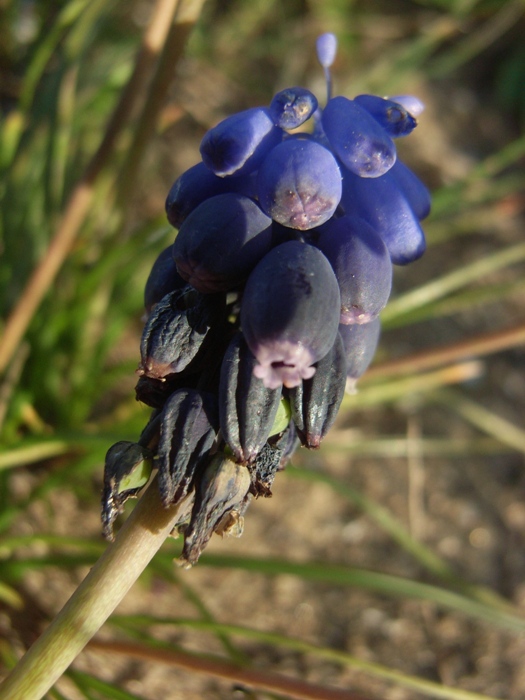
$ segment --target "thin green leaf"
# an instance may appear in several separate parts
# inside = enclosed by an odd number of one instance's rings
[[[449,384],[456,384],[476,379],[483,373],[483,364],[478,361],[470,361],[449,367],[389,381],[385,381],[376,384],[368,383],[360,385],[357,394],[346,394],[341,405],[341,410],[346,411],[353,409],[369,407],[398,401],[410,395],[425,394]]]
[[[17,610],[21,610],[24,606],[24,602],[22,598],[15,589],[0,580],[0,600],[5,604]]]
[[[525,259],[525,244],[520,243],[489,255],[437,278],[422,286],[390,301],[380,317],[387,322],[431,302],[435,301],[468,284],[476,281],[486,275],[521,261]]]
[[[218,567],[233,568],[270,575],[290,574],[311,581],[362,588],[390,597],[398,597],[422,600],[451,609],[501,628],[521,634],[525,633],[525,619],[471,599],[466,596],[443,588],[396,576],[322,562],[300,563],[276,559],[264,559],[248,557],[216,556],[207,554],[202,557],[199,565]]]
[[[101,695],[104,700],[142,700],[142,697],[121,689],[110,683],[106,682],[86,673],[70,670],[67,675],[73,680],[79,689],[86,691],[92,690]]]
[[[442,390],[430,395],[430,399],[445,405],[473,425],[502,443],[520,452],[525,453],[525,431],[514,424],[476,402],[469,399],[458,392],[449,390]]]

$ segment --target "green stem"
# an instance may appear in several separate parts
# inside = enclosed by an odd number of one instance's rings
[[[52,623],[30,649],[0,686],[0,697],[4,700],[39,700],[60,677],[125,596],[170,533],[178,517],[181,504],[167,509],[161,504],[156,481],[154,480],[125,523],[114,542],[101,557]]]

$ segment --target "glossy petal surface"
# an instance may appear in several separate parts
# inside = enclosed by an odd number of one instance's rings
[[[292,241],[278,246],[265,256],[252,273],[247,281],[241,305],[241,326],[249,347],[259,362],[253,372],[270,388],[277,388],[281,383],[288,387],[296,386],[304,379],[310,378],[315,372],[314,363],[326,355],[334,343],[339,322],[340,296],[338,284],[331,266],[325,256],[316,248],[307,244]]]
[[[332,219],[318,229],[319,235],[316,245],[325,255],[333,267],[341,291],[341,315],[340,322],[345,324],[358,323],[367,323],[380,313],[388,301],[392,284],[392,264],[388,250],[381,236],[365,221],[357,217],[345,216],[338,219]]]
[[[418,218],[391,173],[387,173],[381,177],[373,179],[361,178],[347,171],[344,175],[343,192],[343,208],[347,214],[365,219],[382,237],[389,251],[393,264],[403,265],[417,260],[424,252],[426,247],[424,234],[419,224]]]
[[[413,95],[408,95],[400,95],[390,96],[389,99],[402,105],[412,116],[417,117],[425,110],[425,106],[423,102],[417,97]]]
[[[355,389],[356,381],[364,374],[372,361],[378,344],[381,330],[380,320],[377,318],[367,324],[340,326],[340,334],[344,344],[347,364],[347,389],[351,394]]]
[[[294,129],[300,126],[310,118],[317,108],[318,104],[317,98],[307,89],[299,87],[292,87],[281,91],[274,96],[270,105],[269,110],[271,116],[277,126],[283,129]]]
[[[407,200],[413,211],[419,220],[423,220],[429,215],[431,208],[431,196],[429,190],[414,172],[401,161],[397,160],[390,172],[397,185]]]
[[[172,226],[179,229],[189,214],[208,198],[221,194],[232,192],[250,196],[254,195],[255,185],[253,178],[248,175],[244,177],[220,177],[214,174],[204,163],[200,162],[187,170],[175,181],[170,190],[165,205],[167,217]]]
[[[210,293],[230,290],[243,282],[256,264],[269,250],[272,242],[271,221],[261,210],[256,202],[242,195],[230,193],[216,196],[206,200],[195,209],[184,222],[175,240],[173,247],[173,254],[179,274],[195,288],[203,293]]]
[[[272,150],[264,161],[259,171],[257,184],[260,206],[271,218],[283,225],[294,229],[307,230],[320,225],[329,219],[335,211],[341,198],[341,172],[333,155],[325,148],[311,139],[288,139]]]
[[[147,312],[149,313],[154,305],[170,292],[180,289],[186,285],[186,281],[181,277],[177,271],[175,262],[173,258],[172,244],[161,252],[154,263],[147,280],[144,293],[144,305]]]
[[[232,175],[244,175],[256,169],[265,156],[282,138],[283,134],[282,130],[275,126],[268,110],[264,108],[253,108],[228,117],[206,133],[201,143],[200,150],[203,162],[216,175],[222,177]]]
[[[345,166],[353,173],[363,178],[375,178],[382,175],[390,169],[396,160],[396,149],[392,140],[371,114],[357,103],[339,95],[329,100],[322,114],[322,125],[333,151]]]
[[[354,101],[370,113],[391,138],[396,138],[406,136],[411,133],[416,126],[417,122],[413,115],[406,110],[402,105],[390,99],[386,99],[378,96],[365,94],[354,97]]]

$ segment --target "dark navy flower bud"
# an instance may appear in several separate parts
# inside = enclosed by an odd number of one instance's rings
[[[188,389],[182,389],[175,392],[166,403],[161,416],[160,437],[158,448],[158,464],[159,486],[162,500],[165,506],[179,502],[187,494],[197,469],[208,457],[218,432],[218,414],[216,397],[211,394]]]
[[[141,360],[137,373],[156,379],[161,379],[185,369],[197,356],[200,351],[205,349],[205,341],[212,341],[211,329],[223,326],[225,314],[225,300],[223,295],[203,295],[188,285],[182,289],[171,292],[155,305],[143,331],[140,348]]]
[[[248,463],[254,460],[269,437],[279,406],[281,395],[280,387],[276,389],[267,388],[262,381],[254,375],[253,371],[257,361],[249,349],[241,333],[237,333],[233,338],[226,352],[222,363],[219,393],[220,424],[222,435],[237,460],[242,463]]]
[[[171,244],[161,252],[154,263],[145,285],[144,298],[145,308],[148,314],[154,305],[170,292],[181,289],[187,285],[186,281],[181,277],[177,271],[175,262],[173,258],[173,248]]]
[[[310,91],[305,88],[297,87],[292,87],[281,91],[274,96],[270,105],[269,111],[276,125],[283,129],[294,129],[300,126],[310,118],[317,108],[318,104],[317,98]]]
[[[195,288],[204,293],[210,293],[231,290],[243,282],[258,262],[270,249],[272,242],[271,219],[265,215],[254,201],[242,195],[230,193],[208,198],[190,214],[181,227],[173,247],[173,254],[179,273]]]
[[[389,136],[396,138],[406,136],[411,133],[417,125],[416,119],[400,104],[392,100],[373,95],[364,94],[354,97],[354,101],[372,115]]]
[[[322,359],[316,363],[316,371],[312,378],[305,380],[296,387],[292,388],[288,392],[292,414],[302,444],[309,448],[318,448],[322,440],[335,420],[345,391],[346,375],[347,368],[344,344],[339,333],[329,353]]]
[[[280,244],[267,254],[248,278],[241,303],[241,325],[247,344],[259,363],[254,367],[254,373],[268,388],[277,388],[282,384],[288,387],[296,386],[304,379],[310,378],[315,372],[313,364],[326,355],[335,341],[339,322],[340,308],[340,292],[332,267],[324,255],[315,247],[295,241]]]
[[[245,175],[257,169],[261,161],[272,148],[280,142],[283,136],[283,131],[274,125],[268,109],[257,107],[232,115],[228,117],[206,133],[201,143],[200,150],[203,162],[212,172],[221,177],[232,175]]]
[[[374,179],[361,178],[346,170],[344,174],[342,203],[346,213],[363,218],[381,235],[388,249],[393,263],[403,265],[415,261],[424,253],[426,247],[424,234],[420,226],[418,218],[398,185],[394,176],[389,172],[382,176]]]
[[[392,264],[388,250],[381,236],[364,220],[354,216],[345,216],[337,219],[333,218],[317,230],[319,234],[316,245],[326,256],[333,268],[340,287],[341,299],[341,315],[340,322],[344,324],[359,323],[367,323],[379,314],[388,301],[392,284]]]
[[[341,199],[341,173],[333,154],[323,146],[310,139],[304,138],[286,140],[270,152],[264,161],[258,173],[257,186],[260,206],[271,218],[283,225],[294,229],[307,230],[320,225],[329,219],[335,211]]]
[[[175,182],[170,189],[166,202],[166,210],[168,221],[178,230],[187,217],[197,206],[210,197],[231,192],[242,194],[252,197],[255,193],[255,182],[252,176],[238,177],[220,177],[214,174],[204,163],[200,162],[183,173]]]
[[[340,160],[352,173],[363,178],[375,178],[382,175],[390,169],[396,160],[396,149],[392,140],[371,114],[356,102],[342,96],[338,96],[329,100],[322,114],[322,126],[334,152]]]
[[[357,380],[364,374],[371,362],[375,354],[379,339],[381,330],[380,319],[377,318],[369,323],[360,325],[356,324],[349,326],[340,325],[340,332],[345,348],[347,367],[347,381],[346,390],[350,393],[354,393]]]

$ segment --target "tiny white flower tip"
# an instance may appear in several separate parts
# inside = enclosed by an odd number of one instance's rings
[[[317,38],[316,45],[317,56],[319,62],[323,68],[329,68],[334,62],[337,50],[337,37],[332,33],[324,33]]]
[[[397,95],[395,96],[390,96],[388,99],[401,105],[408,113],[414,117],[418,116],[424,111],[425,107],[424,103],[420,99],[415,96],[411,95]]]
[[[262,345],[256,349],[255,355],[258,361],[253,370],[254,376],[262,380],[265,387],[269,389],[276,389],[284,385],[289,389],[300,385],[303,379],[310,379],[315,373],[315,369],[312,365],[315,360],[310,350],[301,343],[287,340],[279,341]]]

